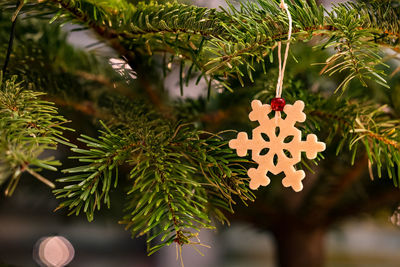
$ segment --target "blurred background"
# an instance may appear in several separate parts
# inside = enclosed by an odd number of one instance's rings
[[[68,217],[61,212],[52,212],[57,206],[57,202],[50,190],[44,190],[40,183],[27,177],[11,199],[1,199],[0,206],[0,266],[30,267],[39,265],[33,260],[34,246],[39,239],[50,236],[63,236],[73,245],[75,252],[74,260],[67,266],[76,267],[85,267],[89,266],[102,267],[177,267],[181,265],[176,260],[176,250],[174,246],[166,248],[150,257],[146,257],[146,245],[144,240],[130,238],[129,232],[123,230],[123,226],[117,224],[115,214],[107,214],[106,209],[91,223],[87,222],[85,216],[73,217]],[[386,211],[381,214],[373,217],[367,214],[363,218],[347,222],[331,229],[325,239],[327,258],[327,267],[344,267],[348,266],[361,267],[398,267],[400,262],[400,229],[391,222],[391,214]],[[202,232],[200,237],[203,243],[210,245],[211,249],[201,249],[205,256],[200,255],[190,247],[184,249],[183,255],[185,266],[196,267],[262,267],[275,266],[273,237],[268,233],[258,230],[251,226],[233,221],[231,227],[220,228],[216,231],[208,231]]]
[[[8,266],[23,267],[38,266],[37,258],[39,241],[50,236],[62,236],[70,242],[74,250],[56,243],[52,245],[70,255],[72,259],[68,266],[75,267],[85,267],[89,266],[102,267],[116,266],[121,267],[170,267],[181,266],[176,259],[176,248],[172,246],[150,257],[146,257],[146,245],[144,240],[130,238],[129,234],[115,220],[118,216],[115,211],[102,211],[92,223],[87,222],[85,216],[67,217],[65,212],[53,212],[58,203],[51,191],[35,180],[25,177],[12,198],[0,197],[0,266]],[[393,214],[392,209],[372,214],[367,214],[336,226],[330,230],[325,238],[327,266],[332,267],[360,266],[364,267],[375,266],[395,267],[400,265],[400,230],[397,224],[397,213]],[[212,249],[201,249],[205,256],[201,256],[191,248],[185,248],[183,256],[186,267],[262,267],[275,266],[273,237],[269,233],[256,229],[250,225],[233,221],[231,227],[222,227],[215,231],[203,231],[200,237],[204,243],[210,245]],[[68,37],[69,42],[76,46],[84,48],[94,42],[88,32],[71,32]],[[179,89],[176,85],[176,73],[172,72],[166,82],[172,95],[179,95]],[[226,4],[222,1],[197,0],[195,4],[217,8]],[[185,96],[197,97],[199,90],[189,90]],[[113,54],[103,47],[96,52]],[[319,1],[329,7],[332,1]],[[74,26],[66,25],[64,31],[68,31]],[[118,192],[114,192],[117,199]],[[116,200],[114,205],[119,205]]]
[[[33,257],[35,243],[40,239],[49,236],[62,236],[69,240],[75,249],[75,257],[68,266],[75,267],[85,267],[89,266],[102,267],[177,267],[181,265],[176,260],[176,251],[174,246],[164,249],[150,257],[146,257],[146,245],[144,240],[138,239],[131,239],[128,233],[109,216],[104,211],[91,223],[87,222],[84,216],[77,217],[73,216],[69,217],[62,213],[53,211],[58,205],[50,190],[43,190],[42,185],[32,179],[25,179],[12,199],[2,199],[0,203],[0,266],[8,266],[23,267],[38,266]],[[344,267],[348,266],[371,267],[375,266],[396,267],[400,264],[400,229],[391,222],[389,213],[383,213],[377,217],[373,217],[366,215],[362,218],[339,225],[335,229],[331,229],[325,239],[327,258],[327,267]],[[184,258],[185,266],[196,267],[262,267],[275,266],[273,237],[269,234],[255,229],[250,225],[233,222],[231,227],[221,228],[216,231],[203,231],[200,237],[203,243],[210,245],[212,249],[201,249],[205,256],[200,255],[189,247],[184,249]],[[39,188],[36,193],[34,188]]]

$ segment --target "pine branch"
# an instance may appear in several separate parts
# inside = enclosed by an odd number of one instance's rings
[[[113,13],[118,11],[116,10],[107,10],[112,12],[111,17],[103,7],[111,8],[104,1],[97,6],[89,2],[87,3],[83,2],[81,3],[64,0],[51,0],[56,3],[66,10],[71,13],[73,19],[75,19],[91,28],[102,38],[108,41],[111,47],[115,49],[122,57],[128,61],[128,63],[137,73],[138,80],[154,105],[167,116],[169,115],[169,110],[164,105],[161,100],[161,98],[152,87],[151,83],[147,79],[145,73],[149,72],[143,67],[140,57],[136,56],[133,52],[123,46],[119,40],[120,36],[116,30],[107,26],[113,24],[112,20],[116,17]],[[122,1],[120,3],[122,8],[121,10],[129,11],[132,6]],[[99,15],[100,23],[96,22]],[[85,8],[91,11],[84,12]],[[101,5],[105,3],[105,7]],[[119,23],[115,21],[114,23]]]
[[[190,240],[198,235],[195,231],[197,231],[201,228],[213,228],[210,224],[210,220],[206,212],[206,199],[201,196],[204,195],[203,190],[199,183],[190,179],[196,169],[184,162],[178,151],[167,151],[171,149],[164,148],[162,153],[154,151],[149,158],[145,155],[150,152],[142,152],[140,163],[131,171],[130,177],[135,180],[133,188],[128,192],[132,197],[127,207],[128,214],[121,223],[127,224],[127,228],[131,229],[132,234],[136,234],[139,236],[149,233],[148,244],[157,237],[161,237],[161,244],[150,246],[149,254],[152,254],[165,245],[169,245],[174,242],[179,245],[190,244],[194,241]]]
[[[186,74],[181,73],[181,76],[191,77],[192,73],[200,72],[199,79],[204,77],[207,83],[215,80],[214,87],[218,85],[230,88],[227,77],[235,76],[243,84],[243,77],[247,75],[251,81],[256,64],[264,64],[265,58],[271,51],[277,41],[284,39],[287,31],[287,17],[274,1],[266,0],[258,0],[258,5],[251,3],[241,4],[240,10],[231,5],[228,10],[219,11],[180,4],[139,4],[135,6],[124,1],[114,3],[103,1],[98,4],[83,0],[73,2],[61,0],[53,0],[61,5],[77,19],[95,30],[100,36],[110,40],[111,45],[136,68],[135,57],[132,53],[151,56],[154,52],[169,52],[180,57],[171,59],[183,60],[192,62]],[[346,54],[341,51],[327,61],[332,71],[350,71],[341,85],[346,85],[357,76],[360,80],[371,79],[383,85],[382,72],[373,67],[382,62],[380,57],[372,53],[378,44],[386,44],[396,47],[398,42],[392,41],[399,38],[399,9],[389,1],[384,3],[373,3],[376,13],[371,13],[371,5],[363,4],[342,4],[334,7],[333,11],[325,15],[326,11],[312,1],[308,4],[302,0],[289,4],[294,21],[294,40],[308,40],[314,35],[322,35],[331,38],[329,44],[338,47],[345,48]],[[345,65],[334,62],[343,57]],[[364,48],[369,48],[367,55],[361,52]]]
[[[55,190],[57,197],[65,199],[58,208],[68,208],[71,214],[85,212],[89,220],[93,220],[94,212],[104,204],[110,207],[109,191],[113,188],[117,187],[121,178],[118,170],[123,166],[131,168],[128,194],[129,199],[125,210],[126,214],[121,222],[127,225],[133,235],[148,235],[149,253],[152,254],[162,247],[174,243],[179,245],[192,244],[201,245],[196,240],[198,231],[202,228],[213,228],[210,219],[212,215],[222,222],[227,222],[223,210],[232,211],[235,196],[244,202],[255,199],[247,187],[246,171],[241,165],[244,161],[237,158],[227,147],[227,142],[216,136],[200,133],[189,125],[174,126],[164,120],[156,113],[144,111],[143,105],[136,105],[122,98],[116,98],[107,102],[114,104],[108,109],[115,118],[109,122],[110,128],[105,126],[98,139],[86,136],[78,139],[88,145],[85,149],[77,148],[71,149],[78,154],[75,158],[86,165],[65,170],[70,175],[57,181],[68,183],[64,188]],[[157,237],[161,238],[161,242],[151,246]]]
[[[399,184],[398,180],[400,176],[396,171],[400,163],[399,158],[400,154],[398,134],[398,130],[400,125],[400,120],[391,120],[384,110],[384,107],[380,107],[376,105],[370,105],[369,108],[367,103],[361,103],[356,105],[352,104],[355,112],[352,116],[356,116],[351,119],[349,112],[343,117],[342,121],[351,121],[351,124],[341,124],[346,129],[341,129],[344,133],[338,147],[337,153],[339,153],[345,143],[347,142],[350,151],[352,151],[352,165],[358,152],[358,147],[360,143],[363,145],[368,156],[369,162],[371,165],[376,164],[379,178],[381,175],[381,171],[384,166],[390,178],[393,178],[393,181],[396,186]],[[321,118],[327,118],[325,115]],[[373,175],[371,175],[371,179],[373,179]]]
[[[351,73],[341,83],[336,90],[340,89],[345,90],[348,86],[351,80],[357,77],[361,82],[363,86],[367,86],[365,79],[375,80],[378,83],[388,88],[385,80],[382,76],[384,72],[376,67],[383,64],[381,56],[379,54],[379,49],[377,44],[370,41],[373,40],[374,34],[371,30],[366,29],[362,29],[364,23],[361,19],[358,10],[354,9],[348,12],[346,6],[339,6],[334,10],[335,14],[330,16],[331,24],[337,29],[336,34],[332,36],[329,40],[323,47],[333,47],[337,52],[326,60],[326,64],[321,73],[327,73],[331,75],[338,72],[347,72]],[[353,14],[346,14],[346,12]]]
[[[113,88],[115,84],[119,88],[124,88],[120,84],[127,84],[125,79],[122,83],[122,79],[118,74],[113,71],[112,67],[108,64],[107,59],[103,60],[97,57],[92,53],[79,50],[68,43],[66,33],[62,32],[58,25],[49,25],[34,19],[25,19],[19,21],[14,40],[15,44],[13,49],[12,58],[8,65],[8,69],[5,78],[17,75],[20,79],[25,81],[34,91],[43,91],[51,95],[61,95],[66,98],[71,99],[83,99],[90,100],[86,97],[105,89],[105,87]],[[89,73],[93,76],[107,76],[111,83],[105,84],[98,83],[93,87],[94,81],[82,76],[82,73]],[[2,26],[7,23],[8,16],[0,16]],[[0,48],[0,54],[6,54],[6,48]],[[6,42],[5,36],[0,36],[0,42]],[[29,31],[32,35],[26,34]],[[24,9],[20,10],[23,14]]]
[[[58,182],[76,183],[61,189],[57,189],[54,191],[58,198],[68,198],[57,208],[67,207],[71,212],[69,213],[79,215],[82,209],[86,214],[89,221],[93,220],[96,207],[99,211],[103,201],[109,208],[111,204],[109,194],[112,184],[116,187],[118,182],[118,167],[124,159],[119,158],[127,155],[131,152],[133,145],[127,143],[127,141],[114,134],[107,128],[105,132],[100,133],[104,135],[98,140],[83,135],[79,140],[87,145],[91,149],[87,150],[76,148],[71,150],[84,155],[76,158],[81,162],[85,162],[90,164],[64,170],[64,173],[77,174],[58,180]]]
[[[146,102],[139,90],[132,90],[132,86],[137,87],[132,76],[122,76],[120,69],[113,70],[118,66],[110,66],[108,59],[98,57],[95,52],[83,51],[74,47],[68,43],[66,33],[62,32],[58,25],[51,25],[32,19],[19,21],[12,60],[8,67],[7,78],[16,75],[35,91],[43,91],[48,93],[42,98],[54,103],[59,107],[65,107],[69,110],[73,109],[94,118],[108,120],[110,116],[103,111],[99,104],[104,94],[119,94],[131,99],[141,99]],[[3,24],[8,24],[9,17],[3,15],[0,19],[0,28]],[[0,42],[6,42],[7,36],[0,36]],[[41,38],[31,38],[37,35]],[[28,30],[30,35],[25,34]]]
[[[63,125],[68,121],[58,114],[56,109],[51,102],[44,101],[39,98],[44,94],[27,90],[22,87],[22,84],[17,82],[15,76],[10,80],[4,80],[0,74],[0,162],[5,171],[1,173],[0,183],[10,180],[5,190],[5,194],[9,196],[13,194],[21,176],[24,172],[28,172],[33,176],[51,187],[55,185],[37,172],[44,169],[56,171],[55,166],[60,166],[59,162],[51,158],[43,158],[42,153],[46,150],[52,150],[56,149],[58,144],[62,144],[72,146],[65,137],[62,136],[64,130],[71,130]]]

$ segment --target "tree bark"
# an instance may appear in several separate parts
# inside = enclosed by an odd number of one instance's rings
[[[320,267],[324,265],[324,239],[326,231],[321,227],[310,227],[299,225],[295,221],[291,221],[290,224],[282,225],[273,231],[276,242],[276,257],[279,267],[300,267],[304,266],[311,267]]]

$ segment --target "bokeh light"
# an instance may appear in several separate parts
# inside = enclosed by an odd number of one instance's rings
[[[35,260],[40,266],[45,267],[62,267],[67,265],[71,262],[74,257],[75,253],[74,249],[72,245],[65,237],[59,236],[51,236],[49,237],[44,237],[38,240],[34,248],[33,256]]]

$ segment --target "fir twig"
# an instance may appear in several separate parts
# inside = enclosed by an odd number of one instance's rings
[[[44,94],[24,89],[21,83],[16,82],[16,76],[9,80],[3,80],[0,72],[0,162],[8,170],[1,173],[0,178],[0,184],[9,179],[9,183],[5,190],[5,194],[9,196],[14,192],[22,174],[28,172],[37,179],[51,187],[54,188],[54,184],[37,172],[43,169],[55,171],[57,170],[55,166],[59,166],[60,162],[51,158],[43,158],[42,153],[46,150],[52,150],[56,149],[58,144],[62,144],[72,146],[65,137],[62,136],[63,131],[70,129],[62,125],[69,122],[57,113],[57,110],[52,103],[39,99]]]

